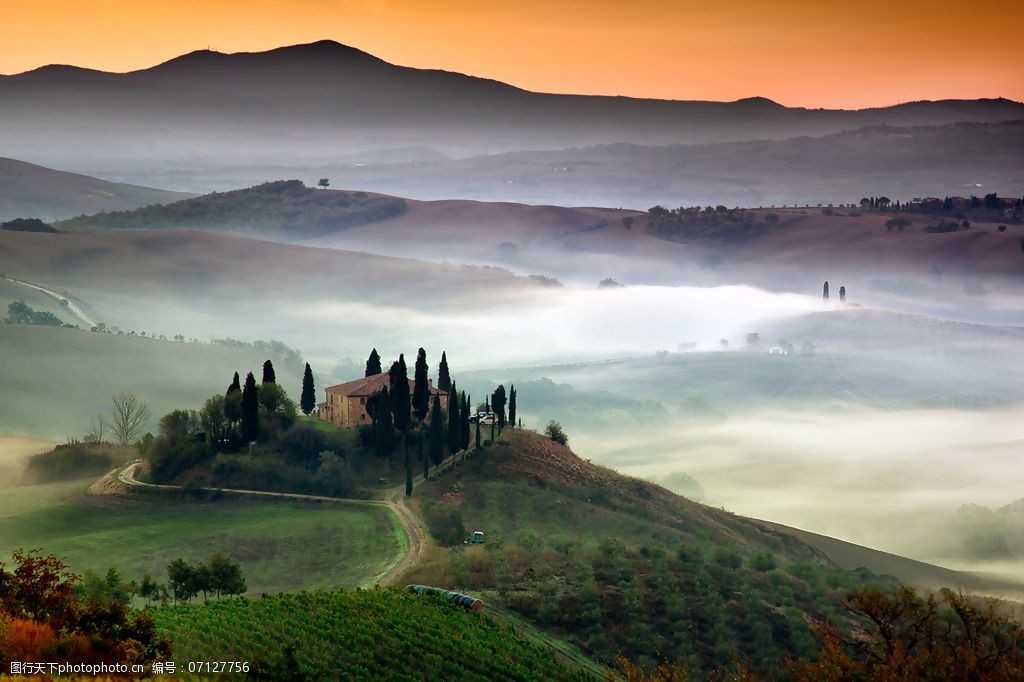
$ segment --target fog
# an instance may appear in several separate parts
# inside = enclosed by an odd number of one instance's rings
[[[17,482],[28,458],[35,454],[51,449],[57,443],[53,441],[32,436],[18,435],[5,435],[0,432],[0,489],[13,484]]]

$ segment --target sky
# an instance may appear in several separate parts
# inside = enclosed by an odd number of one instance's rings
[[[724,0],[710,1],[602,0],[505,0],[157,0],[0,0],[0,73],[13,74],[55,62],[119,72],[144,68],[199,48],[224,52],[253,51],[324,39],[338,40],[400,65],[451,70],[497,79],[535,91],[680,99],[729,100],[761,95],[790,106],[860,108],[923,99],[999,97],[1024,100],[1024,45],[1019,32],[1024,19],[1024,4],[1016,0],[977,0],[973,3],[914,0]]]

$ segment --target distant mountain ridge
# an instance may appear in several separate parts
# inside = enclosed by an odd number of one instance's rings
[[[852,111],[787,108],[758,96],[729,103],[534,93],[500,82],[452,72],[396,66],[354,48],[328,40],[261,52],[228,54],[209,51],[192,52],[147,69],[119,74],[55,65],[0,78],[0,147],[13,156],[86,168],[131,165],[145,160],[194,167],[230,161],[240,163],[326,159],[374,148],[429,146],[443,153],[463,156],[526,149],[553,149],[620,142],[657,145],[729,142],[826,134],[873,125],[943,125],[962,121],[993,122],[1024,118],[1024,104],[1005,100],[915,102],[887,108]]]

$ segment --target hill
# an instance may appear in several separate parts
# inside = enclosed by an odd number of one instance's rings
[[[59,171],[8,158],[0,158],[0,222],[23,217],[39,218],[46,222],[105,211],[127,210],[149,205],[173,202],[192,195],[108,181],[73,173]]]
[[[856,571],[847,553],[833,560],[825,543],[808,543],[804,534],[695,503],[651,483],[629,478],[582,460],[567,449],[529,431],[506,431],[499,442],[420,489],[414,501],[438,544],[410,574],[410,579],[480,592],[545,629],[575,643],[606,665],[617,652],[650,666],[663,658],[705,675],[743,660],[764,676],[780,670],[785,656],[800,657],[814,649],[806,618],[838,618],[837,599],[846,590],[893,580],[871,574],[880,569],[912,584],[942,575],[970,589],[971,577],[858,547]],[[461,537],[474,530],[485,531],[485,545],[463,546]],[[993,586],[977,579],[972,585]]]
[[[592,678],[549,649],[528,641],[523,635],[484,613],[475,613],[430,596],[415,595],[400,589],[366,591],[316,592],[248,599],[232,599],[204,604],[159,607],[152,612],[158,629],[171,637],[177,659],[252,661],[252,670],[273,679],[338,679],[361,680],[399,679],[494,680],[583,680]]]
[[[13,156],[79,168],[137,174],[155,158],[169,164],[165,177],[207,172],[215,168],[302,163],[308,167],[359,151],[423,146],[458,156],[528,149],[559,149],[621,142],[653,145],[710,143],[820,135],[877,125],[942,125],[964,121],[995,122],[1024,118],[1024,105],[1006,100],[917,102],[888,108],[852,111],[787,108],[759,97],[730,102],[689,102],[532,93],[498,82],[454,73],[397,66],[331,40],[255,53],[193,52],[148,69],[119,74],[55,65],[0,78],[0,114],[5,122],[0,143]]]
[[[299,180],[272,182],[249,188],[223,193],[214,193],[165,205],[149,206],[132,211],[124,211],[74,218],[58,223],[61,229],[79,230],[100,229],[170,229],[232,231],[265,235],[294,240],[304,240],[400,215],[405,211],[405,202],[400,198],[368,195],[362,192],[350,193],[309,189]]]

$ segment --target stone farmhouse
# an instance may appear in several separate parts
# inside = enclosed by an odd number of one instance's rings
[[[366,410],[367,398],[389,386],[389,375],[382,373],[325,388],[326,400],[318,405],[318,419],[343,428],[351,428],[374,423]],[[442,410],[447,409],[448,393],[435,387],[431,379],[428,384],[431,398],[431,408],[434,400],[440,400]],[[413,392],[414,381],[409,379],[410,396]]]

